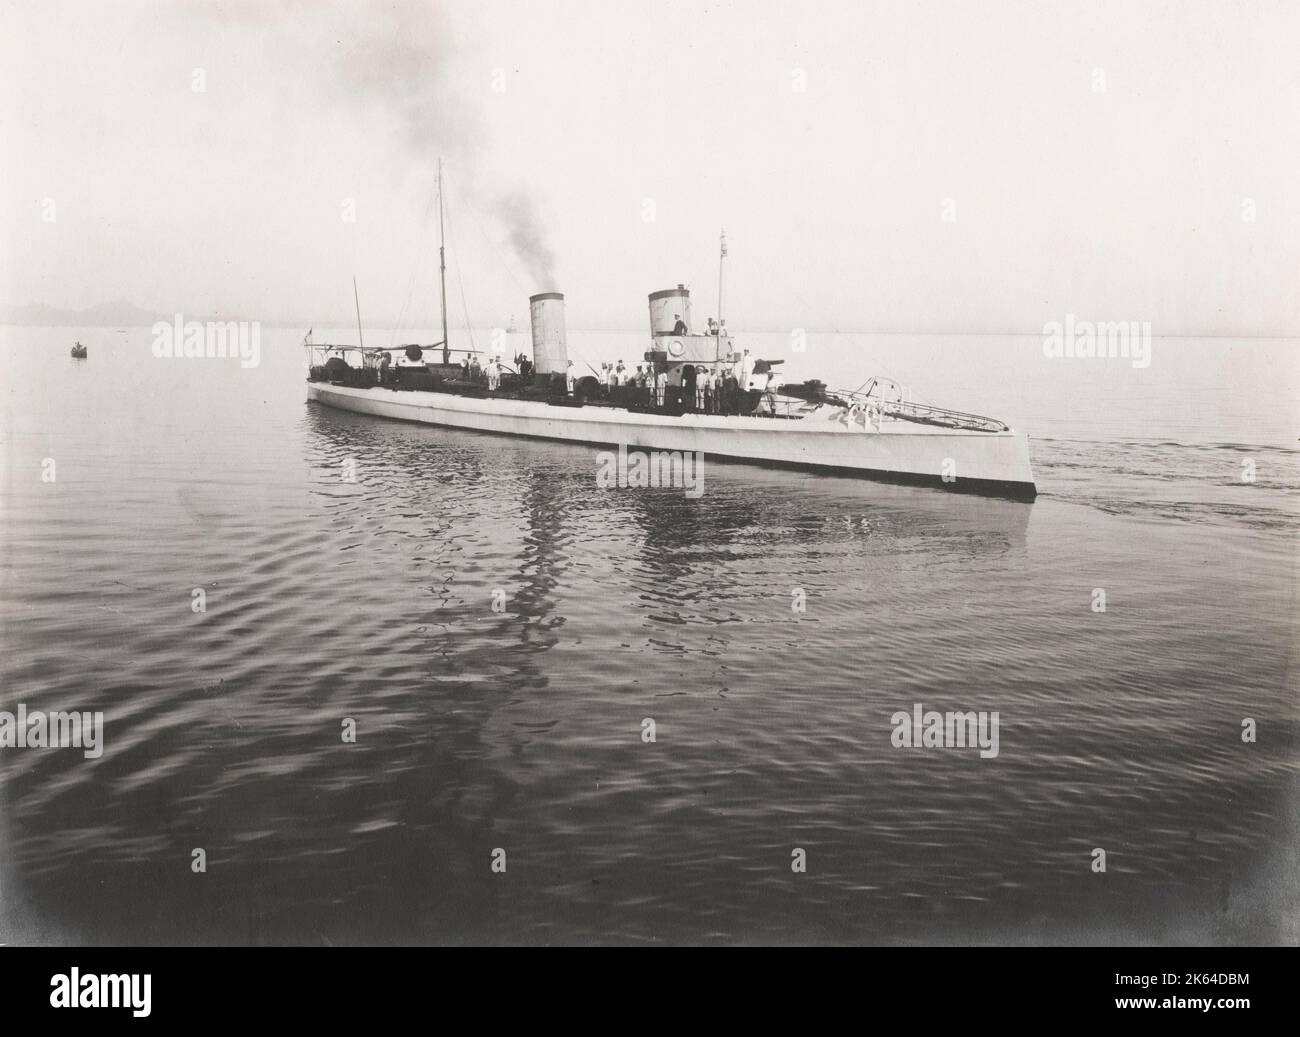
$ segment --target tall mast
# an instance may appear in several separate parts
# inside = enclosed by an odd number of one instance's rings
[[[724,334],[723,323],[723,262],[727,255],[727,248],[725,236],[725,228],[721,228],[720,236],[719,283],[718,296],[718,340],[715,346],[715,359],[718,359]]]
[[[438,163],[438,183],[440,252],[440,286],[443,339],[444,361],[446,360],[449,350],[445,278],[445,247],[443,223],[443,202],[442,161],[440,156]]]

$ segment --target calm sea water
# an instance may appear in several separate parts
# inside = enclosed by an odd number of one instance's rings
[[[148,330],[0,328],[3,434],[0,450],[0,708],[103,710],[106,749],[96,761],[75,750],[0,749],[0,941],[203,942],[1296,941],[1296,536],[1300,497],[1300,358],[1295,341],[1156,340],[1149,369],[1119,361],[1047,360],[1036,338],[813,336],[801,355],[781,336],[748,336],[756,353],[788,357],[788,374],[853,387],[875,371],[909,382],[924,400],[1012,419],[1030,432],[1041,498],[1030,505],[730,465],[706,468],[706,494],[596,489],[594,449],[487,437],[347,415],[306,404],[298,332],[263,329],[261,364],[152,358]],[[999,711],[1000,753],[892,747],[891,715],[924,708]],[[643,335],[573,334],[574,353],[593,362],[640,357]],[[74,337],[91,346],[87,362],[67,357]]]

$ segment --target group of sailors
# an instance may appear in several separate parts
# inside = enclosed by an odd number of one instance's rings
[[[481,361],[478,353],[472,353],[461,362],[461,376],[463,380],[474,382],[486,382],[489,391],[496,391],[499,387],[504,367],[498,358],[489,354],[485,361]]]
[[[777,382],[776,371],[769,369],[764,386],[753,386],[756,360],[746,349],[731,362],[716,361],[712,363],[683,364],[675,378],[665,368],[656,372],[651,364],[637,364],[635,370],[621,360],[616,363],[602,363],[599,378],[609,399],[620,397],[639,404],[663,407],[671,403],[690,411],[709,414],[739,413],[742,393],[751,387],[764,389],[766,402],[774,409],[773,396]]]
[[[720,323],[713,318],[709,316],[705,334],[713,336],[726,335],[725,320]],[[675,321],[672,335],[683,336],[689,334],[689,329],[681,314],[677,313],[673,316]]]
[[[608,396],[613,397],[619,388],[629,388],[642,391],[634,395],[646,394],[657,405],[662,406],[667,392],[669,379],[666,371],[661,371],[657,375],[649,365],[637,364],[635,372],[621,360],[616,363],[602,363],[599,379],[605,386]]]
[[[500,388],[502,375],[512,370],[501,359],[494,355],[489,354],[485,361],[481,361],[478,353],[472,353],[461,363],[461,376],[464,381],[485,382],[489,391],[494,392]],[[515,358],[517,371],[521,379],[527,380],[531,376],[533,369],[532,363],[525,355],[521,354]]]

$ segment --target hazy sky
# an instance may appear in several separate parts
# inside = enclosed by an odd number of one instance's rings
[[[1300,320],[1300,2],[982,2],[478,0],[452,2],[0,2],[0,301],[81,307],[120,297],[161,312],[348,325],[355,272],[367,321],[430,326],[437,321],[435,167],[446,160],[452,324],[526,321],[528,293],[563,290],[571,326],[644,326],[647,293],[683,281],[692,286],[697,322],[716,309],[718,228],[728,229],[726,316],[736,329],[1033,330],[1070,312],[1082,319],[1152,321],[1154,334],[1297,334]]]

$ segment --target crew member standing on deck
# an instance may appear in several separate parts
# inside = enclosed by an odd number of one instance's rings
[[[683,365],[682,372],[682,406],[687,411],[694,410],[696,402],[696,365]]]
[[[686,324],[680,314],[675,314],[675,324],[673,334],[679,336],[688,334],[688,329]]]
[[[565,373],[566,391],[569,396],[573,395],[575,390],[576,380],[573,361],[569,361]]]
[[[655,394],[656,406],[663,408],[666,396],[668,381],[668,376],[666,370],[660,370],[656,376],[655,381]]]
[[[739,413],[739,396],[743,382],[743,357],[741,353],[736,353],[735,359],[731,365],[728,374],[728,381],[726,397],[726,404],[729,412]]]
[[[751,377],[754,373],[755,365],[755,360],[750,355],[750,350],[744,349],[741,363],[741,375],[739,380],[742,391],[748,390]]]

